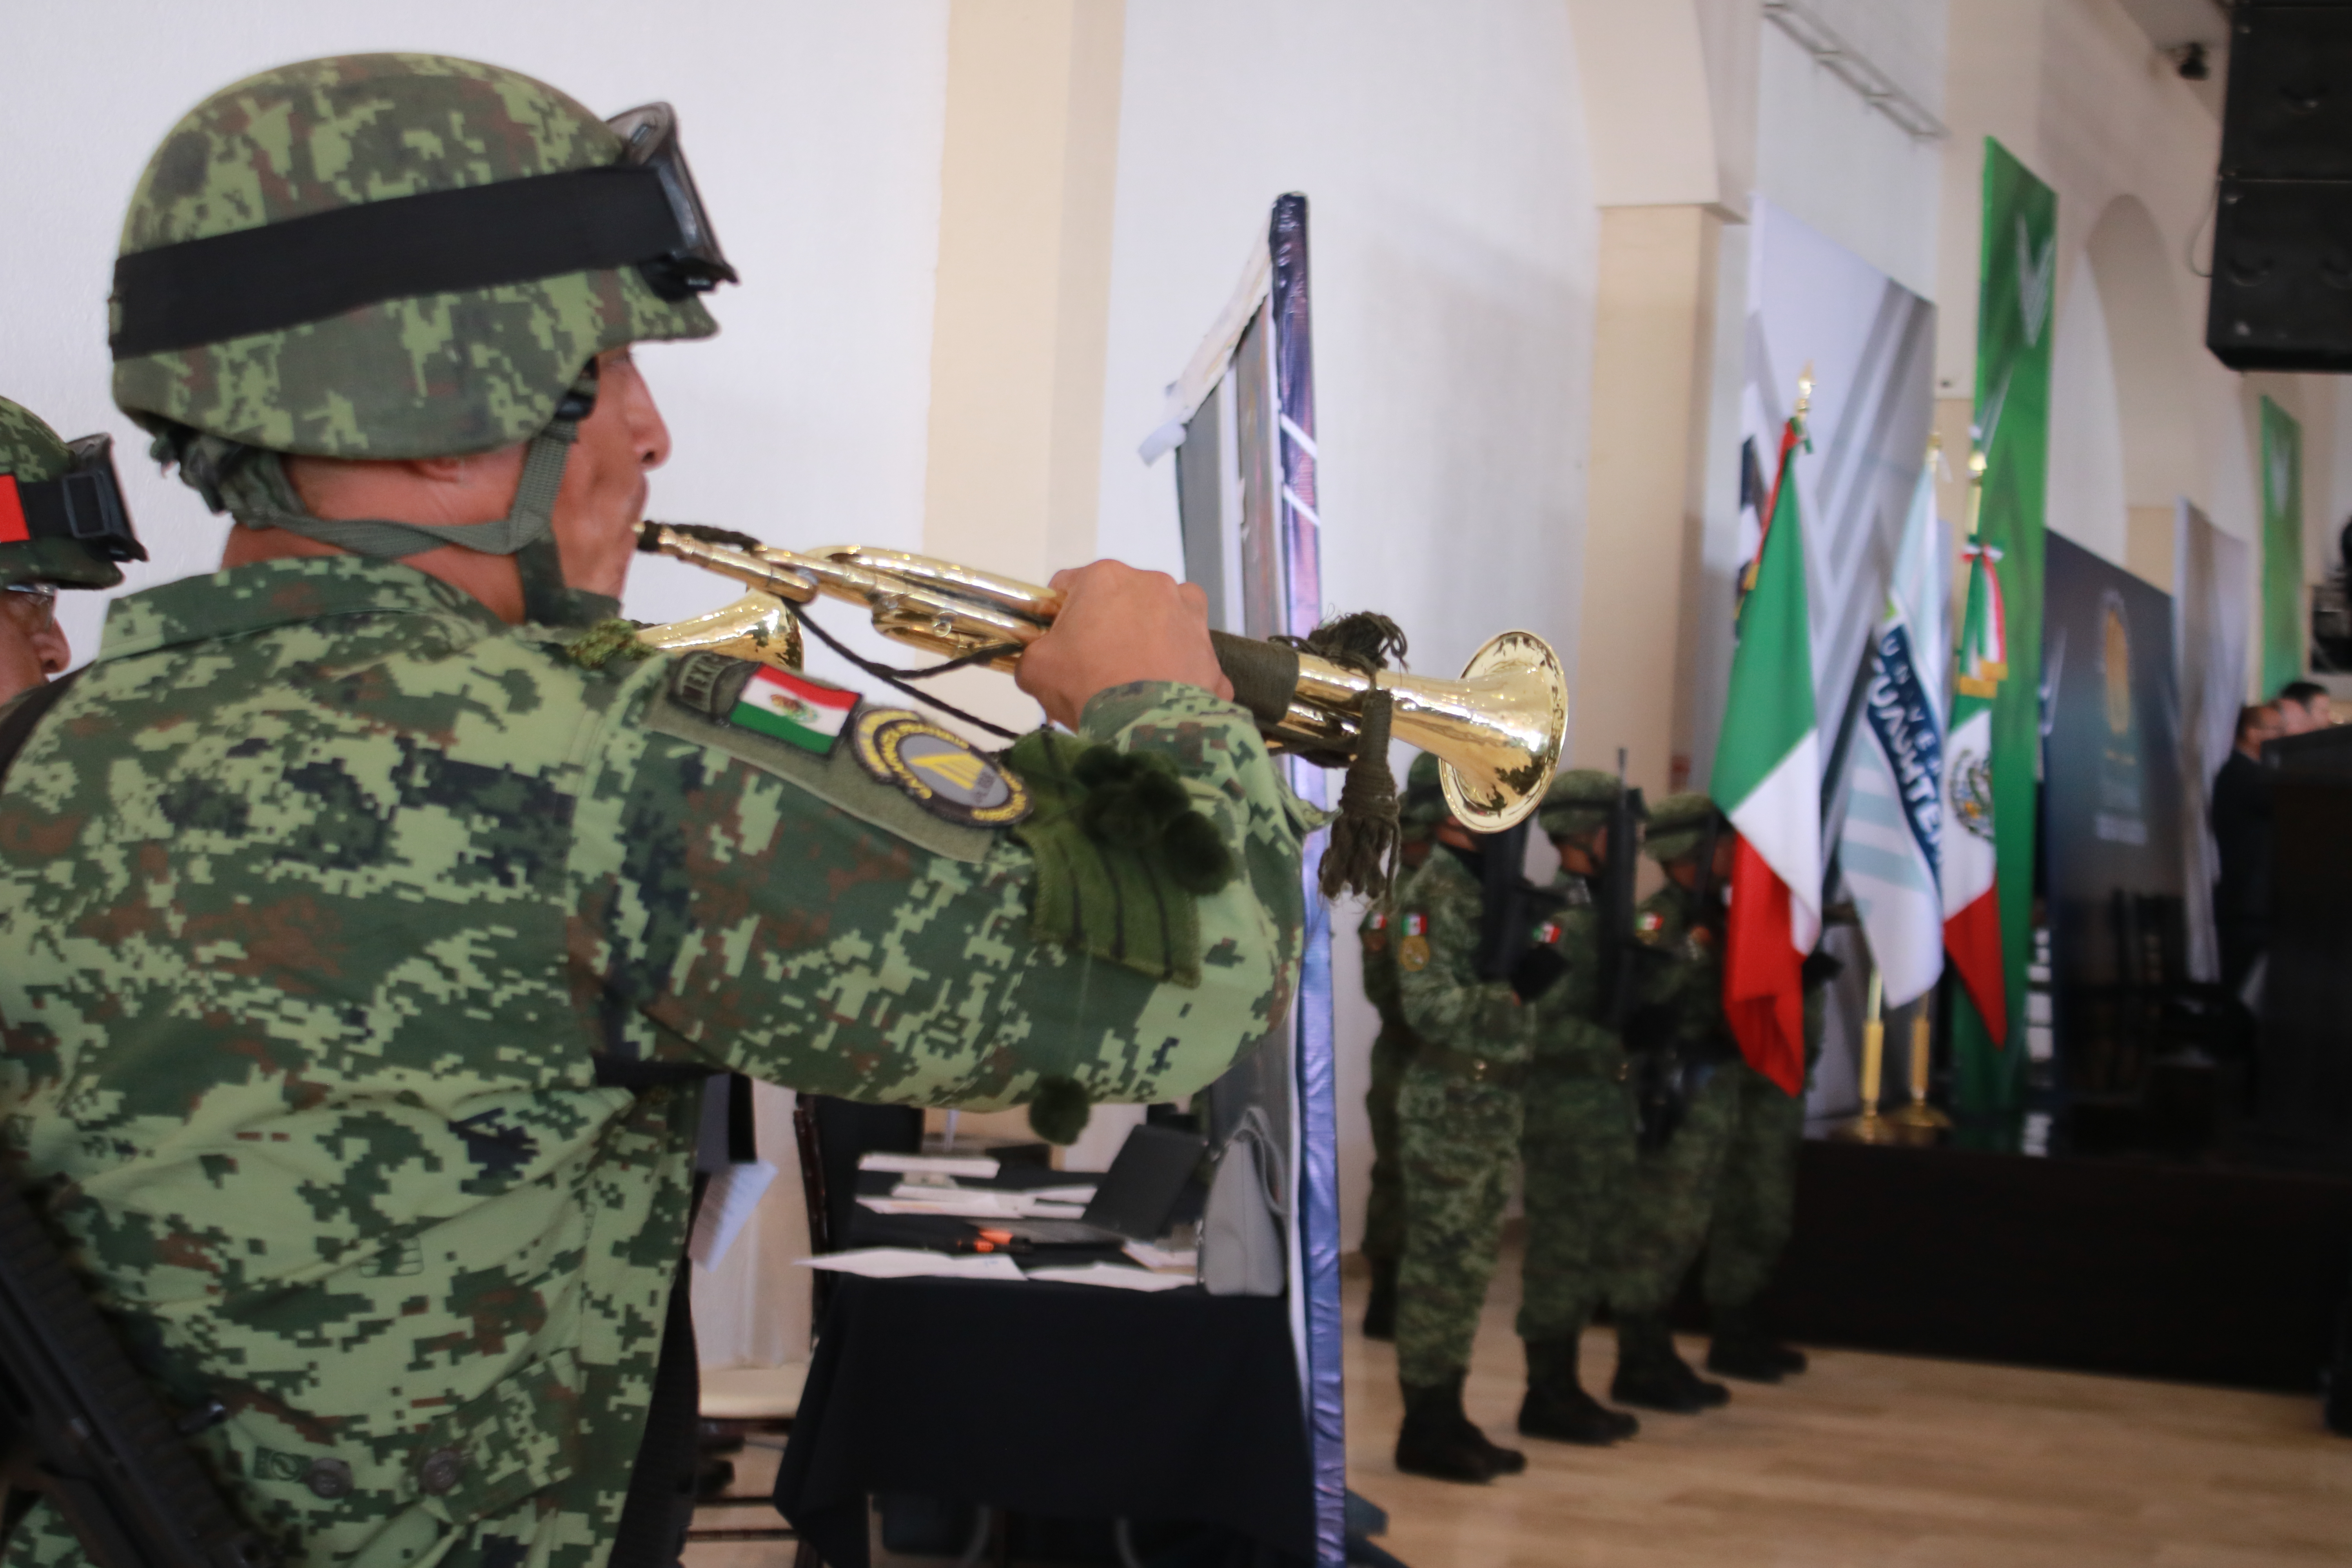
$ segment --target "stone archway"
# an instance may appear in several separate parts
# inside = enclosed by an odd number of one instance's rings
[[[2109,202],[2092,230],[2084,253],[2105,316],[2120,426],[2125,498],[2129,513],[2125,563],[2138,575],[2168,590],[2171,585],[2174,507],[2182,495],[2202,500],[2194,387],[2200,323],[2191,319],[2173,273],[2180,264],[2147,208],[2136,196],[2121,195]]]

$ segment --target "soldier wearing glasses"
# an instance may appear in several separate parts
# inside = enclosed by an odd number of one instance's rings
[[[0,703],[7,702],[62,672],[72,659],[68,642],[55,617],[59,588],[110,588],[121,583],[119,560],[146,558],[131,535],[115,489],[104,437],[90,437],[68,446],[46,422],[18,405],[0,397]],[[101,496],[113,506],[84,506],[87,521],[79,533],[73,527],[73,500]],[[116,526],[108,530],[95,525],[110,519]]]

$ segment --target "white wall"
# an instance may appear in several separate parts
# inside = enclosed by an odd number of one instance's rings
[[[2046,527],[2112,563],[2125,564],[2128,523],[2122,421],[2108,322],[2094,268],[2084,259],[2063,293],[2053,350],[2046,510]]]
[[[1759,35],[1756,184],[1761,194],[1925,299],[1936,299],[1937,224],[1941,150],[1936,142],[1916,140],[1775,26],[1766,25]],[[1872,0],[1868,6],[1835,8],[1812,0],[1818,10],[1861,52],[1932,110],[1941,100],[1941,53],[1945,17],[1943,0]]]
[[[12,304],[0,318],[0,393],[33,407],[70,437],[102,428],[115,433],[132,510],[154,560],[133,572],[132,589],[213,567],[226,524],[141,459],[145,441],[110,402],[103,307],[123,208],[147,156],[176,118],[211,91],[270,65],[320,55],[397,48],[457,53],[514,67],[551,82],[608,114],[656,97],[672,100],[721,239],[747,281],[714,297],[723,335],[711,342],[650,348],[643,358],[677,442],[672,466],[655,480],[654,513],[730,523],[792,543],[853,538],[913,546],[919,539],[945,59],[946,0],[845,7],[803,0],[693,0],[655,8],[616,0],[409,1],[394,10],[278,0],[220,0],[198,10],[160,0],[80,0],[70,5],[13,7],[7,23],[13,82],[0,100],[0,136],[11,148],[0,260]],[[680,567],[654,562],[633,586],[628,608],[642,618],[669,618],[721,603],[725,591]],[[62,613],[79,658],[96,647],[97,595],[67,595]]]
[[[1144,469],[1135,446],[1159,421],[1160,398],[1227,297],[1275,195],[1292,189],[1309,195],[1324,592],[1331,608],[1378,608],[1408,628],[1414,668],[1452,675],[1482,639],[1510,626],[1538,630],[1572,658],[1589,378],[1595,223],[1566,8],[1556,0],[1432,7],[1411,0],[1305,0],[1275,7],[1237,0],[1132,0],[1128,14],[1101,479],[1100,552],[1173,571],[1181,569],[1172,459]],[[1349,1247],[1359,1234],[1370,1142],[1360,1104],[1374,1018],[1360,998],[1350,908],[1335,912],[1343,1208]]]

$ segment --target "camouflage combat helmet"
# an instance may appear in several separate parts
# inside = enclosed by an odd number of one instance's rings
[[[184,479],[247,526],[284,528],[364,554],[397,557],[445,543],[522,557],[528,598],[534,554],[561,587],[547,521],[573,426],[593,406],[595,356],[635,341],[704,338],[717,330],[697,294],[735,276],[720,256],[681,155],[668,106],[652,105],[604,121],[562,91],[506,68],[446,57],[384,53],[309,60],[259,74],[212,95],[173,128],[142,175],[123,226],[110,315],[116,403],[158,437],[157,457],[180,461]],[[482,453],[534,441],[513,514],[503,523],[446,530],[389,521],[325,521],[310,516],[277,462],[277,454],[385,460]]]
[[[146,558],[131,534],[113,479],[108,441],[101,436],[68,445],[44,421],[17,404],[0,397],[0,587],[43,584],[78,588],[108,588],[123,581],[117,561]],[[85,526],[78,530],[72,525],[76,510],[86,515]]]
[[[1439,760],[1430,752],[1417,752],[1408,771],[1405,787],[1401,796],[1399,818],[1402,835],[1408,842],[1429,838],[1448,816],[1448,808],[1442,791]]]
[[[1648,809],[1644,852],[1664,866],[1691,856],[1700,848],[1711,821],[1721,830],[1724,822],[1708,795],[1700,792],[1685,792],[1667,795]]]
[[[1605,826],[1617,801],[1621,786],[1616,775],[1598,769],[1583,768],[1557,772],[1536,815],[1539,827],[1548,837],[1556,839]]]

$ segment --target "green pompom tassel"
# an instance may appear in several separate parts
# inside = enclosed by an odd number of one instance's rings
[[[1199,812],[1188,810],[1162,829],[1160,841],[1162,858],[1175,882],[1187,891],[1199,896],[1212,895],[1225,886],[1233,874],[1233,853],[1213,823]]]
[[[1084,1087],[1072,1079],[1057,1077],[1041,1078],[1028,1110],[1029,1125],[1038,1136],[1054,1144],[1066,1146],[1074,1142],[1084,1131],[1090,1118],[1090,1100]]]
[[[1213,823],[1193,808],[1173,761],[1157,752],[1122,753],[1100,745],[1082,753],[1071,773],[1088,791],[1078,811],[1081,829],[1096,842],[1156,850],[1178,886],[1196,895],[1211,895],[1223,887],[1234,872],[1232,853]]]
[[[563,644],[562,651],[572,662],[589,669],[599,668],[617,658],[628,663],[643,660],[660,651],[638,639],[639,623],[619,618],[600,620]]]

